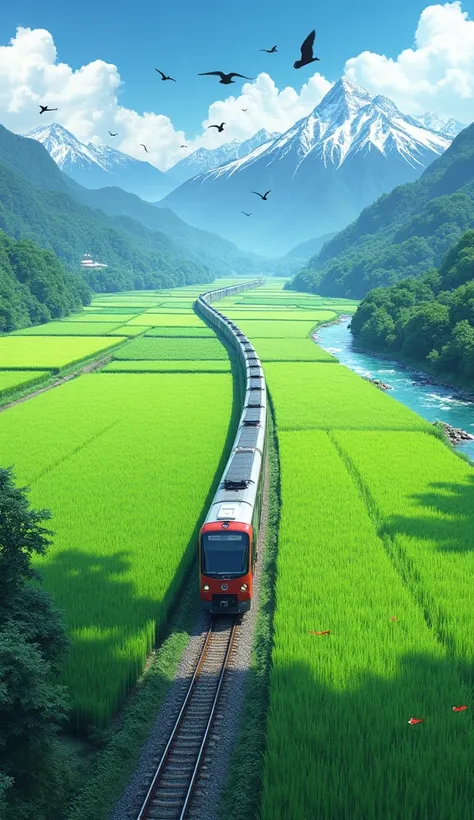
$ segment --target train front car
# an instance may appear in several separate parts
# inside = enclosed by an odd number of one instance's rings
[[[200,531],[199,546],[200,597],[203,607],[213,613],[242,613],[250,609],[252,594],[253,574],[257,553],[257,545],[262,499],[262,455],[265,430],[259,426],[249,430],[244,427],[239,433],[238,442],[250,434],[262,449],[234,449],[229,460],[224,476],[207,517]]]

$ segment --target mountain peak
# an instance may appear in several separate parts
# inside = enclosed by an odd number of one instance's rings
[[[371,102],[372,98],[365,89],[353,83],[343,76],[336,82],[323,98],[313,113],[322,119],[332,119],[345,120],[357,113],[364,106]]]

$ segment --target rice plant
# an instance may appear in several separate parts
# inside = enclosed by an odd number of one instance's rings
[[[160,360],[155,361],[151,360],[133,360],[119,361],[117,360],[110,363],[100,370],[103,372],[202,372],[230,372],[231,369],[229,360],[172,360],[168,361]]]
[[[106,724],[142,671],[144,662],[194,556],[196,535],[217,477],[232,410],[232,379],[230,374],[136,374],[88,374],[0,414],[0,447],[3,463],[13,464],[18,482],[30,484],[32,504],[53,510],[54,544],[45,558],[36,561],[45,583],[65,617],[72,644],[62,680],[70,687],[78,727]],[[211,406],[213,423],[208,423]]]
[[[432,426],[417,414],[341,365],[329,366],[325,363],[283,362],[265,363],[266,380],[274,403],[277,427],[281,430],[314,429],[332,430],[337,429],[410,430],[433,431]]]
[[[452,705],[469,703],[470,689],[460,665],[455,663],[430,626],[387,552],[357,486],[327,434],[320,431],[279,432],[282,505],[279,544],[274,643],[263,786],[261,820],[316,818],[323,820],[421,820],[469,818],[472,806],[472,718],[468,712],[453,714]],[[410,717],[426,718],[423,725],[409,726]]]
[[[52,321],[45,324],[14,331],[11,335],[14,336],[104,336],[116,329],[120,326],[121,320],[116,318],[115,323],[107,322],[94,322],[88,321],[82,322]]]
[[[31,387],[45,379],[49,375],[49,371],[26,371],[0,371],[0,399],[4,398],[8,395],[26,387]]]
[[[309,339],[265,339],[256,339],[254,346],[259,356],[263,362],[280,361],[304,361],[337,362],[336,358]]]
[[[148,313],[137,316],[128,323],[130,326],[143,324],[146,315],[145,323],[154,326],[177,326],[200,327],[206,327],[203,321],[193,312],[180,314],[175,312],[167,313]]]
[[[228,360],[228,355],[226,349],[217,339],[199,338],[174,338],[144,337],[132,341],[115,352],[114,358],[125,360],[206,360]]]
[[[109,338],[105,337],[69,337],[50,336],[38,337],[9,335],[4,337],[0,337],[0,362],[2,368],[9,369],[59,370],[112,348],[124,341],[124,337]]]
[[[216,335],[213,329],[203,324],[199,327],[192,327],[182,326],[178,327],[172,326],[165,326],[150,328],[146,333],[147,337],[153,336],[164,337],[192,337],[190,338],[211,337],[215,339]]]

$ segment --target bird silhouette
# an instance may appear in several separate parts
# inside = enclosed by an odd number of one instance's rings
[[[183,144],[184,145],[179,146],[182,148],[186,149],[188,146]]]
[[[244,75],[239,74],[234,72],[227,74],[223,72],[219,71],[209,72],[199,73],[198,76],[218,76],[221,78],[220,81],[221,84],[229,84],[234,83],[233,77],[238,77],[243,78],[248,80],[252,80],[255,78],[250,78]]]
[[[220,134],[222,131],[223,133],[225,122],[223,122],[219,125],[212,125],[207,127],[210,128],[216,128]]]
[[[253,214],[241,211],[241,213],[249,217],[249,216]]]
[[[145,152],[148,153],[148,149],[147,149],[146,145],[142,144],[139,145],[144,148]]]
[[[272,191],[268,190],[263,196],[261,193],[253,191],[251,191],[252,193],[257,195],[261,197],[262,200],[267,201],[268,194]]]
[[[155,71],[161,75],[162,82],[163,81],[167,81],[167,80],[176,82],[176,80],[170,76],[165,75],[164,73],[159,70],[155,68]]]
[[[59,110],[57,108],[51,109],[53,108],[48,108],[48,105],[44,106],[40,104],[39,103],[40,111],[40,115],[45,112],[50,112]]]
[[[109,131],[108,132],[111,137],[114,137],[118,135],[118,133],[113,133]]]
[[[298,69],[307,65],[315,61],[319,61],[319,57],[313,57],[313,49],[315,38],[315,30],[313,30],[308,36],[305,40],[301,46],[301,59],[294,62],[294,69]]]
[[[276,53],[277,51],[277,47],[275,44],[270,50],[266,49],[259,49],[260,52],[272,53]]]
[[[247,112],[248,109],[242,109],[243,112]]]

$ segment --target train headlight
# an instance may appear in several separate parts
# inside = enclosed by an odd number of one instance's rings
[[[242,584],[240,588],[242,592],[243,592],[247,591],[248,587],[249,586],[245,583],[243,584]]]
[[[207,592],[208,591],[210,590],[210,586],[207,584],[206,583],[203,587],[203,590]]]

